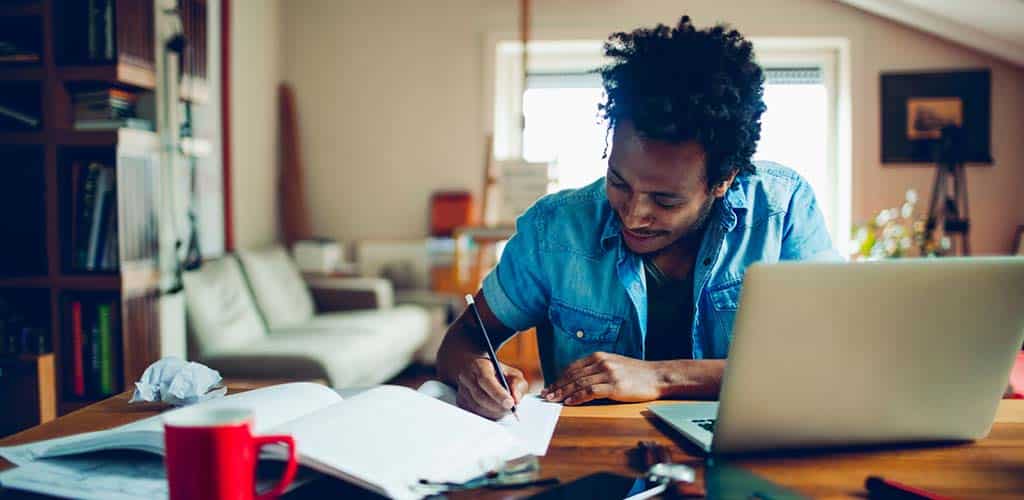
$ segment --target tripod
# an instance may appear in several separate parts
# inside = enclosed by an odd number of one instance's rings
[[[970,255],[969,236],[969,216],[966,181],[963,158],[963,131],[959,127],[948,126],[943,128],[940,150],[938,155],[937,170],[932,192],[922,248],[922,255],[926,254],[926,247],[933,237],[936,228],[941,224],[945,235],[951,236],[951,248],[957,255]],[[955,240],[959,239],[958,245]]]

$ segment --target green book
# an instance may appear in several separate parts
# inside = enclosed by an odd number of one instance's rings
[[[100,336],[100,367],[99,390],[102,395],[112,395],[115,391],[114,384],[112,339],[111,324],[111,304],[101,304],[97,307],[99,338]]]

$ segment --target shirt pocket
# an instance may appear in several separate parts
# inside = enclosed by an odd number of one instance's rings
[[[711,314],[714,320],[710,322],[716,328],[709,336],[713,345],[711,354],[721,350],[727,350],[733,336],[733,328],[739,304],[739,300],[742,287],[742,278],[735,278],[716,285],[708,289],[708,297],[712,309]],[[718,354],[724,355],[724,352]]]
[[[618,339],[622,322],[622,318],[613,315],[594,312],[559,302],[553,301],[549,310],[549,318],[556,334],[561,342],[568,340],[577,343],[586,345],[599,344],[614,344]]]
[[[735,312],[738,308],[740,294],[742,286],[742,279],[736,278],[709,288],[709,296],[711,304],[716,312],[732,311]]]

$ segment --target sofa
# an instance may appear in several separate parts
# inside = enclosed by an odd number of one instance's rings
[[[372,278],[382,278],[393,286],[395,304],[409,304],[422,307],[430,311],[434,322],[442,326],[428,338],[427,343],[417,356],[417,361],[426,365],[436,365],[436,354],[443,340],[445,329],[465,307],[464,293],[440,292],[437,271],[444,269],[443,274],[448,275],[452,263],[454,243],[439,239],[410,239],[406,240],[362,240],[354,242],[352,249],[359,275]]]
[[[381,383],[393,377],[418,358],[433,358],[427,341],[443,328],[427,309],[411,305],[395,306],[393,290],[385,279],[316,277],[305,280],[283,247],[271,248],[247,251],[204,262],[200,269],[184,273],[189,357],[219,371],[226,378],[290,379],[323,379],[336,388],[367,386]]]

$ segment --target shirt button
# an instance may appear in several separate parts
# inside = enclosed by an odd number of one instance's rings
[[[582,330],[578,330],[576,333],[576,337],[578,338],[582,338],[584,337],[584,333]]]
[[[708,266],[706,265],[710,265],[711,261],[711,259],[709,258],[705,258],[703,261],[703,265]]]

